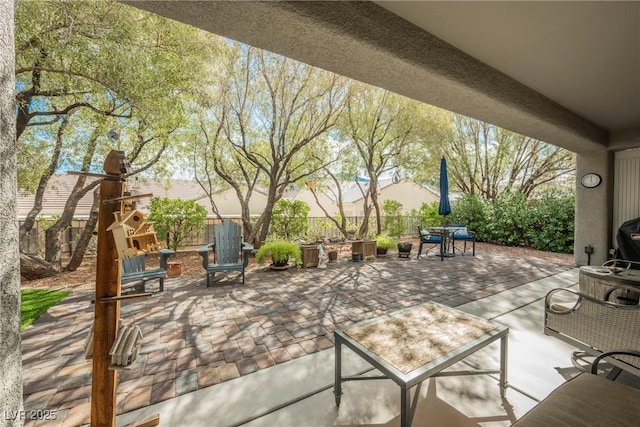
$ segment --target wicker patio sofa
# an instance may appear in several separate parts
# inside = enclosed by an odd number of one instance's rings
[[[548,396],[513,425],[515,427],[567,427],[607,427],[611,426],[622,427],[636,427],[640,419],[640,389],[635,388],[615,382],[597,374],[599,363],[603,358],[623,354],[618,352],[608,352],[602,354],[594,360],[590,373],[583,373],[561,385]],[[627,355],[633,353],[640,357],[640,352],[622,352]]]
[[[589,355],[595,356],[589,373],[583,373],[561,385],[523,417],[513,425],[519,427],[538,426],[637,426],[640,419],[640,389],[632,387],[613,381],[622,369],[640,377],[640,305],[621,305],[601,300],[581,293],[566,289],[554,289],[548,293],[545,302],[545,334],[556,337],[577,347]],[[599,375],[599,363],[603,359],[611,365],[607,378]]]
[[[622,305],[612,302],[608,302],[586,294],[567,289],[554,289],[547,294],[545,301],[545,310],[544,333],[564,341],[593,356],[598,356],[604,352],[623,349],[627,350],[640,351],[640,305]],[[627,356],[619,356],[609,361],[618,368],[628,371],[635,375],[640,376],[640,359]]]

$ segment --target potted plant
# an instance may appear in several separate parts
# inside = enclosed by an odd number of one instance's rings
[[[410,257],[410,253],[412,248],[412,243],[410,242],[400,242],[397,244],[398,250],[398,256],[401,257],[406,257],[406,258]]]
[[[300,267],[302,263],[301,249],[298,245],[293,243],[282,240],[276,240],[267,242],[260,247],[256,253],[256,259],[258,263],[264,263],[266,257],[270,257],[272,261],[271,268],[274,269],[285,269],[289,267],[289,260],[292,259],[296,267]]]
[[[378,256],[386,256],[388,250],[396,246],[396,242],[390,237],[386,233],[382,233],[375,238],[376,242],[376,250]]]

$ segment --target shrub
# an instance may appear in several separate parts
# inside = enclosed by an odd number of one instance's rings
[[[299,245],[289,242],[281,240],[273,240],[275,241],[270,241],[261,246],[256,253],[256,260],[260,263],[264,263],[266,257],[269,256],[274,264],[286,263],[290,259],[292,259],[297,267],[300,267],[302,263],[302,257]]]
[[[384,215],[384,223],[383,228],[389,236],[398,239],[404,234],[405,228],[402,212],[402,204],[394,200],[388,199],[383,201],[382,208]]]
[[[504,193],[492,203],[485,202],[477,196],[463,195],[454,205],[452,216],[456,222],[467,224],[469,229],[475,231],[477,240],[485,241],[512,246],[525,246],[540,250],[563,253],[572,253],[574,240],[575,196],[573,192],[561,192],[553,189],[542,193],[538,197],[526,199],[524,194],[518,192]]]
[[[189,238],[191,234],[204,228],[204,221],[207,215],[206,209],[192,200],[173,199],[153,197],[151,200],[149,220],[155,222],[155,230],[158,237],[166,240],[167,246],[175,251]]]
[[[528,222],[525,234],[527,245],[535,249],[554,252],[567,253],[573,253],[574,237],[575,207],[575,194],[568,192],[551,191],[544,192],[539,198],[530,200],[528,204]]]
[[[390,237],[385,233],[382,233],[375,238],[377,248],[384,249],[391,249],[396,247],[397,243],[395,240]]]
[[[528,215],[525,195],[520,192],[510,192],[500,195],[490,206],[490,210],[487,219],[486,229],[489,236],[489,240],[511,246],[522,246],[526,244],[525,233],[528,227]]]
[[[287,240],[304,237],[309,227],[308,215],[311,207],[306,203],[298,200],[292,201],[281,199],[274,204],[271,218],[270,227],[270,234]]]
[[[464,194],[455,201],[452,207],[451,223],[465,224],[469,230],[473,230],[476,234],[476,239],[480,241],[487,241],[491,235],[487,229],[489,210],[488,204],[480,197],[476,195]],[[434,204],[436,214],[437,212],[437,204]]]
[[[442,216],[438,214],[438,202],[434,202],[429,204],[425,203],[422,203],[418,211],[413,214],[417,218],[418,224],[425,228],[439,226],[442,224]]]

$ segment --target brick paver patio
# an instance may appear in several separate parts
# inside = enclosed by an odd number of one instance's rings
[[[356,263],[343,259],[325,269],[315,268],[274,272],[264,268],[248,270],[244,287],[232,273],[216,287],[207,288],[204,276],[166,280],[164,292],[122,303],[121,317],[126,324],[137,323],[145,335],[140,354],[131,369],[119,372],[117,413],[125,412],[238,377],[333,346],[333,331],[359,321],[431,300],[453,307],[567,270],[573,266],[533,258],[527,259],[480,253],[477,257],[459,256],[444,260],[431,256],[414,259],[386,258]],[[24,398],[25,410],[57,410],[57,420],[48,423],[28,421],[25,425],[78,425],[90,422],[91,362],[85,359],[83,346],[93,318],[90,291],[74,291],[70,296],[50,310],[22,334]]]

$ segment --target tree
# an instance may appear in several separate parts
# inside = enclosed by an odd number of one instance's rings
[[[183,246],[185,241],[194,233],[203,229],[207,213],[206,209],[192,200],[171,199],[154,197],[151,200],[149,221],[155,222],[155,230],[158,237],[164,237],[169,248],[175,251],[179,248]]]
[[[375,234],[380,234],[382,230],[382,215],[378,200],[378,180],[385,174],[397,169],[426,142],[422,135],[426,128],[426,122],[420,118],[427,106],[385,90],[368,86],[360,86],[358,91],[348,99],[346,112],[339,127],[341,137],[347,140],[357,155],[358,163],[365,172],[369,180],[367,184],[359,186],[363,196],[364,218],[358,234],[366,236],[371,212],[375,213],[376,227]]]
[[[206,36],[194,29],[109,0],[92,2],[18,2],[16,10],[16,83],[18,157],[19,158],[19,187],[37,192],[34,206],[20,229],[21,237],[31,229],[41,208],[41,202],[49,177],[61,169],[101,172],[96,165],[113,148],[124,149],[133,165],[135,174],[148,170],[158,163],[177,125],[182,122],[180,96],[198,81],[208,51],[202,48],[201,39]],[[47,233],[46,260],[51,261],[53,270],[59,270],[59,236],[73,216],[77,200],[100,182],[93,181],[85,186],[85,179],[80,177],[59,221]],[[123,138],[109,139],[105,131],[110,127],[117,129]],[[87,247],[84,243],[76,247],[75,260],[70,267],[77,266],[78,251]],[[82,235],[88,239],[93,228]]]
[[[341,77],[289,59],[252,48],[233,45],[221,70],[223,86],[218,89],[218,103],[203,117],[203,139],[194,158],[195,173],[211,197],[216,186],[210,184],[218,177],[235,190],[241,203],[243,226],[248,241],[263,242],[268,235],[273,207],[288,187],[304,181],[333,160],[328,155],[328,132],[335,124],[344,107],[349,91],[347,81]],[[259,183],[265,188],[267,200],[265,208],[256,219],[251,217],[248,199]],[[205,167],[211,167],[217,176],[204,174]]]
[[[191,79],[203,68],[204,49],[198,41],[204,36],[194,28],[109,0],[91,1],[48,1],[42,2],[18,1],[16,9],[16,92],[17,112],[16,136],[18,140],[28,126],[44,126],[55,123],[72,110],[85,108],[100,114],[121,118],[133,117],[132,104],[144,112],[155,111],[180,111],[179,93],[190,86]]]
[[[490,124],[460,115],[453,115],[454,130],[446,149],[450,182],[455,189],[468,194],[477,194],[487,200],[495,200],[502,194],[517,191],[528,197],[538,188],[561,177],[567,176],[575,170],[575,158],[573,153],[532,138],[517,134]]]
[[[344,173],[338,174],[332,171],[330,167],[326,166],[316,174],[315,186],[311,190],[317,205],[318,205],[325,215],[328,221],[334,225],[340,232],[344,238],[348,238],[351,227],[345,213],[343,200],[342,181],[340,177],[345,175]],[[339,211],[337,215],[333,215],[329,212],[327,207],[323,205],[318,196],[319,193],[325,193],[329,198]],[[339,153],[338,158],[342,158]],[[347,172],[346,176],[351,176]]]
[[[78,201],[88,192],[96,188],[99,182],[94,180],[85,186],[87,179],[87,175],[81,175],[78,178],[67,200],[62,215],[45,231],[45,260],[58,272],[61,268],[61,234],[70,224],[73,218]],[[93,131],[89,138],[80,171],[87,172],[95,153],[98,139],[105,131],[101,126],[97,126]],[[65,124],[67,118],[65,117]]]

